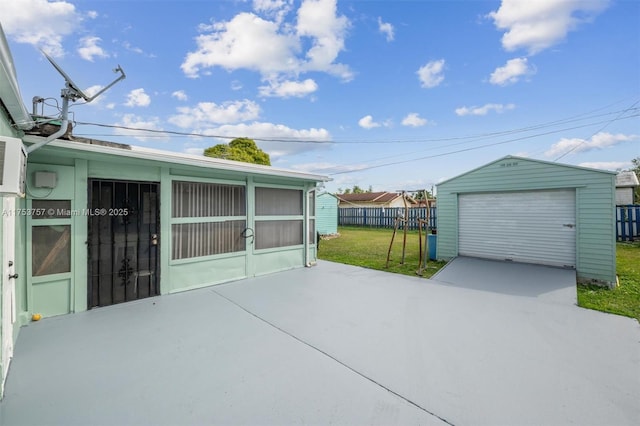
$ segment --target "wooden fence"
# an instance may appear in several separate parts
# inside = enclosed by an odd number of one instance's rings
[[[338,208],[338,224],[341,226],[358,226],[378,228],[393,228],[397,215],[404,215],[405,208]],[[618,241],[632,241],[640,239],[640,205],[616,206],[616,237]],[[425,219],[426,215],[426,207],[409,208],[409,229],[413,230],[418,229],[418,223],[417,218]],[[436,221],[437,211],[436,207],[430,207],[429,228],[436,229]]]
[[[640,205],[628,205],[624,206],[616,206],[616,236],[618,241],[632,241],[640,239]]]
[[[394,228],[395,220],[399,216],[403,217],[405,213],[405,207],[390,208],[386,207],[376,207],[358,208],[355,207],[351,208],[338,208],[338,224],[341,226],[358,226],[378,228]],[[426,207],[420,207],[418,208],[409,208],[409,222],[408,220],[409,229],[418,230],[418,218],[422,219],[426,219]],[[429,228],[436,229],[436,207],[430,207]]]

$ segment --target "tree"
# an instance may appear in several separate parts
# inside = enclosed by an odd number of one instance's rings
[[[416,200],[424,200],[425,198],[425,191],[426,193],[426,197],[429,199],[433,199],[435,198],[432,193],[431,191],[424,189],[425,190],[421,190],[411,193],[411,197]]]
[[[204,150],[204,155],[210,157],[263,165],[270,165],[270,158],[268,154],[260,149],[252,139],[246,138],[237,138],[232,140],[229,144],[219,144],[208,148]]]
[[[339,193],[337,194],[352,194],[369,193],[373,192],[372,187],[371,185],[366,191],[357,185],[354,185],[353,188],[347,188],[343,190],[342,188],[338,188],[337,192]]]

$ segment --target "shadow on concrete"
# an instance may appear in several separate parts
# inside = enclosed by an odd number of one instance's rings
[[[541,299],[545,301],[572,304],[577,304],[576,281],[576,270],[539,265],[500,261],[467,257],[459,257],[454,259],[430,279],[443,284],[475,290],[524,297]]]

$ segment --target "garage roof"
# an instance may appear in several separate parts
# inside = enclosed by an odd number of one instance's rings
[[[486,164],[441,182],[437,185],[439,186],[466,175],[474,173],[476,171],[496,163],[501,162],[506,160],[523,161],[535,162],[543,164],[552,165],[560,167],[565,167],[577,169],[587,171],[608,174],[612,175],[616,175],[616,172],[584,167],[553,162],[517,156],[508,155]]]

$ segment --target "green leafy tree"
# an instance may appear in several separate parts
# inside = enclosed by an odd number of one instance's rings
[[[432,199],[435,198],[432,193],[431,191],[424,189],[426,190],[423,190],[417,191],[411,194],[411,197],[416,200],[424,200],[425,198],[425,192],[428,199]]]
[[[270,158],[268,154],[260,149],[252,139],[246,138],[236,138],[228,144],[219,144],[208,148],[204,150],[204,155],[210,157],[263,165],[270,165]]]
[[[370,185],[367,190],[365,190],[357,185],[354,185],[353,188],[345,188],[347,189],[338,188],[337,191],[338,194],[352,194],[369,193],[373,192],[372,186]]]

